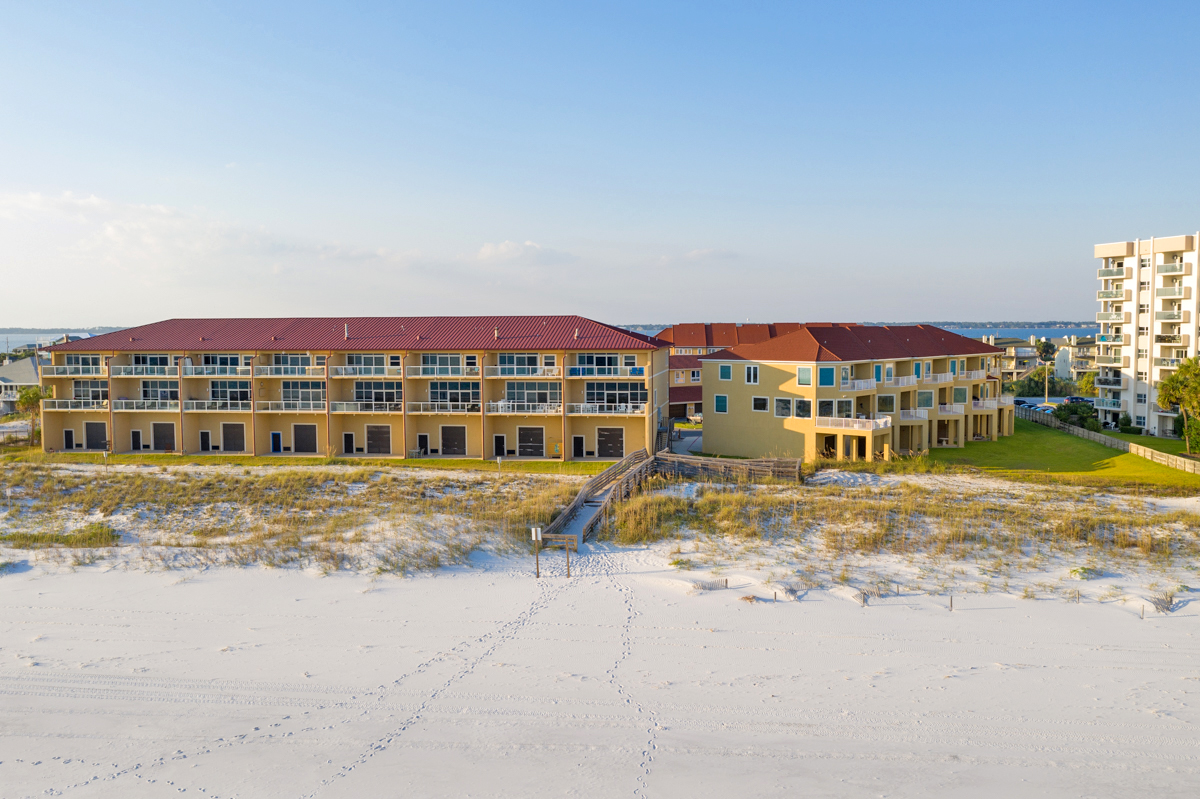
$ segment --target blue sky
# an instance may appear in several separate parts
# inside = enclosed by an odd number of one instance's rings
[[[1090,319],[1096,310],[1093,243],[1200,229],[1195,59],[1184,55],[1200,14],[1196,5],[1074,4],[420,4],[75,4],[8,5],[0,41],[0,291],[23,299],[1,304],[6,325],[135,324],[169,316],[335,314],[579,313],[614,322],[714,320]]]

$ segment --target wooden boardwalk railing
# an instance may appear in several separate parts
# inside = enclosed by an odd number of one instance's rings
[[[1163,465],[1186,472],[1195,474],[1200,473],[1200,461],[1184,458],[1166,453],[1116,438],[1063,423],[1052,415],[1019,406],[1015,409],[1017,417],[1049,427],[1122,451],[1127,452]]]
[[[635,465],[648,460],[648,455],[644,449],[625,457],[588,481],[562,513],[543,529],[543,536],[560,534],[566,526],[584,504],[601,492]]]

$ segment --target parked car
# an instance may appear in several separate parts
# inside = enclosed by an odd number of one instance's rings
[[[1081,403],[1094,404],[1094,400],[1078,396],[1069,396],[1064,398],[1064,403],[1068,404]]]
[[[1013,402],[1014,406],[1028,407],[1032,407],[1031,403],[1030,403],[1025,400],[1017,398]]]

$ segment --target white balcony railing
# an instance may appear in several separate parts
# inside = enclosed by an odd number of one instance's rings
[[[972,409],[977,411],[998,410],[998,404],[996,400],[992,399],[985,400],[972,400]]]
[[[1181,262],[1176,262],[1172,263],[1166,263],[1157,265],[1157,274],[1183,274],[1186,269],[1186,265]]]
[[[117,411],[180,411],[180,400],[173,400],[151,399],[146,400],[140,399],[118,399],[112,401],[112,410]]]
[[[249,366],[195,365],[184,365],[182,374],[186,377],[207,376],[239,376],[248,377],[252,375],[253,367]]]
[[[1095,363],[1100,366],[1121,366],[1123,363],[1123,357],[1120,355],[1097,355],[1095,358]]]
[[[210,400],[184,400],[184,411],[242,412],[248,412],[252,410],[252,403],[248,401]]]
[[[403,402],[331,402],[331,413],[403,413]]]
[[[499,366],[484,366],[484,376],[488,378],[523,377],[548,378],[557,378],[562,376],[562,367],[556,366],[528,366],[503,365]]]
[[[40,368],[40,372],[43,377],[84,376],[103,376],[107,374],[107,367],[103,366],[88,366],[70,365],[68,366],[44,366]]]
[[[911,421],[928,420],[928,411],[925,409],[903,409],[899,411],[899,417],[901,421]]]
[[[1173,368],[1179,366],[1187,359],[1173,358],[1164,358],[1161,357],[1153,359],[1153,366]]]
[[[1097,291],[1097,300],[1120,300],[1124,299],[1124,290],[1120,289],[1115,289],[1111,290],[1101,290]]]
[[[1183,298],[1187,295],[1186,287],[1180,286],[1166,286],[1159,288],[1156,292],[1156,296],[1164,298]]]
[[[926,374],[922,382],[935,384],[944,383],[952,383],[955,379],[955,375],[951,373],[943,373],[939,374]]]
[[[406,376],[410,378],[468,377],[478,377],[480,373],[480,366],[451,366],[421,365],[407,367]]]
[[[1124,267],[1110,267],[1108,268],[1101,268],[1097,270],[1097,279],[1112,278],[1123,278],[1125,273]]]
[[[568,414],[579,415],[644,415],[648,406],[644,403],[612,404],[580,403],[568,404]]]
[[[403,366],[381,366],[377,365],[365,366],[361,365],[353,366],[330,366],[333,376],[349,377],[354,376],[376,376],[380,377],[387,376],[400,377],[403,373]]]
[[[1099,409],[1118,410],[1122,410],[1125,406],[1125,400],[1119,399],[1103,398],[1099,398],[1094,401],[1094,407]]]
[[[179,376],[179,366],[175,365],[171,366],[148,366],[138,365],[134,366],[126,365],[110,365],[110,374],[114,377],[141,376]]]
[[[987,379],[987,370],[969,370],[960,373],[959,378],[963,380],[970,381],[982,380]]]
[[[917,385],[917,377],[911,375],[895,377],[884,380],[884,385],[887,387],[900,387]]]
[[[324,412],[327,404],[323,401],[257,401],[254,406],[258,412],[287,412],[291,411],[304,412]]]
[[[1159,311],[1155,312],[1155,321],[1182,321],[1183,317],[1183,312],[1179,310],[1170,310],[1168,311]]]
[[[44,411],[95,410],[107,410],[109,406],[108,400],[86,400],[64,399],[47,399],[42,401],[42,406]]]
[[[643,366],[569,366],[568,371],[568,377],[645,377],[647,369]]]
[[[1015,399],[1014,395],[1001,395],[998,399],[998,404],[1001,406],[1010,406],[1014,405],[1014,401]]]
[[[407,413],[428,414],[456,414],[479,413],[482,405],[478,402],[408,402],[407,407]]]
[[[965,408],[964,404],[939,404],[938,409],[939,415],[961,415],[965,413]]]
[[[1094,385],[1098,387],[1117,389],[1125,389],[1125,377],[1112,377],[1096,376],[1094,379]]]
[[[874,419],[827,417],[818,416],[815,420],[815,426],[819,428],[836,429],[864,430],[869,431],[890,428],[892,423],[890,416],[884,416]]]
[[[254,366],[254,375],[271,377],[280,376],[326,376],[326,366],[301,366],[279,365],[271,365],[269,366]]]
[[[866,391],[875,390],[876,386],[876,381],[872,378],[866,379],[845,380],[841,382],[840,387],[842,391]]]
[[[537,415],[541,414],[552,415],[560,415],[564,409],[561,403],[526,403],[501,401],[487,403],[486,410],[487,414],[518,414]]]
[[[1122,322],[1124,318],[1124,312],[1096,312],[1096,322]]]

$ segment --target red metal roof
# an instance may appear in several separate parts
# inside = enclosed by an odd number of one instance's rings
[[[658,338],[671,343],[676,347],[723,348],[764,341],[794,331],[800,327],[800,323],[791,322],[770,324],[700,323],[687,323],[674,325],[658,333]]]
[[[669,355],[669,369],[701,369],[701,363],[697,355]]]
[[[716,360],[784,361],[793,362],[902,360],[902,359],[959,355],[999,354],[1003,349],[939,328],[926,325],[894,326],[869,326],[853,324],[815,323],[802,325],[798,330],[757,344],[740,345],[725,351],[699,357]]]
[[[698,384],[686,386],[672,386],[669,390],[669,403],[689,403],[701,402],[703,398],[703,387]]]
[[[275,351],[324,352],[347,351],[454,351],[649,350],[667,346],[662,340],[577,316],[385,317],[173,319],[53,346],[49,349],[60,352],[212,352]]]

